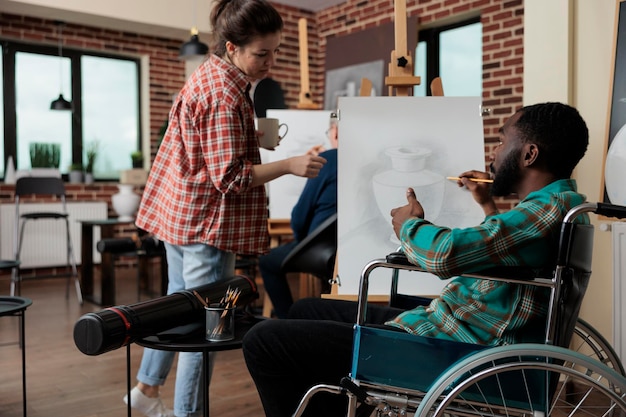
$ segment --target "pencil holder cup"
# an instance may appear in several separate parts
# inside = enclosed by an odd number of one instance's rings
[[[226,341],[234,339],[234,320],[236,307],[227,308],[221,307],[217,304],[212,304],[208,307],[205,307],[206,315],[206,340],[218,342],[221,341]]]

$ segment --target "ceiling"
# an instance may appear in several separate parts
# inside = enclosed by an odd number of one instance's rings
[[[131,27],[134,32],[157,36],[184,39],[189,38],[189,31],[186,24],[182,25],[177,24],[174,14],[168,21],[169,25],[158,25],[127,20],[125,16],[116,17],[77,12],[49,6],[55,2],[48,3],[49,0],[0,0],[0,10],[4,12],[20,14],[54,20],[60,20],[75,23],[126,31]],[[344,3],[348,0],[269,0],[274,3],[278,3],[305,10],[317,12],[326,8]],[[201,33],[208,32],[208,27],[203,29],[201,21],[198,27]],[[124,2],[121,0],[117,0],[111,3]],[[161,3],[167,5],[166,0]],[[209,7],[210,2],[205,4]]]
[[[309,10],[315,12],[322,10],[326,8],[340,4],[346,2],[346,0],[271,0],[272,3],[278,3],[290,6],[301,9]]]

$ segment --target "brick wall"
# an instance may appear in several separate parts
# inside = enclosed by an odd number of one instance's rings
[[[486,166],[498,139],[498,129],[515,110],[522,106],[523,88],[523,0],[407,0],[407,13],[410,17],[417,16],[418,25],[436,25],[440,22],[445,24],[479,15],[483,26],[483,105],[492,111],[484,120]],[[342,36],[393,22],[393,0],[348,0],[344,3],[324,10],[312,17],[315,21],[313,33],[309,22],[309,45],[310,65],[320,66],[311,70],[311,87],[314,101],[321,106],[323,102],[324,82],[324,59],[327,38]],[[287,42],[287,38],[297,37],[297,19],[306,13],[300,10],[278,5],[278,9],[288,23],[283,51],[291,56],[295,53],[296,59],[280,61],[273,75],[287,91],[288,105],[293,109],[297,103],[299,84],[299,72],[297,56],[297,43]],[[498,206],[505,211],[517,202],[512,199],[499,199]]]
[[[171,104],[171,98],[181,87],[184,82],[184,63],[178,59],[178,51],[181,44],[181,40],[176,40],[147,36],[134,33],[77,25],[67,22],[63,30],[63,42],[64,48],[82,49],[105,53],[130,55],[135,57],[146,54],[150,59],[149,72],[150,98],[149,106],[151,125],[150,123],[151,150],[152,158],[156,154],[159,135],[159,131],[167,117]],[[35,44],[46,44],[52,46],[58,45],[57,29],[54,21],[38,18],[0,13],[0,38]]]
[[[149,105],[150,119],[151,159],[155,156],[160,135],[159,131],[166,119],[171,106],[171,98],[184,84],[184,62],[178,59],[178,52],[182,41],[141,35],[134,33],[78,25],[67,22],[63,30],[64,48],[82,49],[113,54],[123,54],[135,56],[147,55],[150,61],[149,70],[150,99]],[[57,29],[54,21],[38,18],[0,13],[0,38],[35,44],[58,45]],[[78,184],[66,184],[68,201],[98,200],[107,202],[110,216],[115,217],[110,197],[118,191],[115,183],[105,183],[99,182],[92,185]],[[14,199],[14,186],[10,185],[0,184],[0,203],[12,203]],[[131,226],[116,226],[116,234],[122,236],[130,235],[135,229]]]
[[[407,14],[418,17],[418,25],[433,25],[439,22],[448,23],[480,14],[483,28],[483,104],[492,109],[491,115],[484,117],[486,163],[496,144],[498,129],[509,115],[522,105],[523,47],[523,0],[407,0]],[[299,46],[298,41],[298,19],[304,16],[308,21],[308,37],[311,92],[313,101],[322,106],[324,90],[324,61],[327,38],[346,35],[354,32],[388,23],[393,21],[393,0],[348,0],[343,4],[315,13],[287,6],[275,4],[285,22],[281,50],[271,76],[279,82],[284,91],[289,108],[296,108],[300,91]],[[112,53],[144,54],[150,57],[150,130],[152,159],[158,144],[159,132],[170,108],[172,95],[176,93],[184,83],[184,63],[177,58],[181,40],[160,38],[68,23],[63,32],[65,46]],[[0,37],[34,43],[45,43],[55,47],[57,40],[55,23],[50,20],[0,13]],[[78,192],[76,199],[86,198],[92,192],[110,201],[110,195],[116,192],[115,186],[97,185],[83,187],[87,190],[102,187],[96,191]],[[13,196],[3,186],[0,190],[0,202]],[[502,200],[498,202],[502,209],[510,208],[514,200]]]

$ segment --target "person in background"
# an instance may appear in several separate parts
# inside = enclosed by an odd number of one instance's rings
[[[287,243],[271,249],[269,253],[259,258],[259,269],[263,280],[264,288],[271,300],[274,308],[274,315],[278,318],[286,318],[289,309],[293,303],[293,299],[286,274],[281,271],[281,266],[284,260],[288,255],[303,239],[326,219],[337,212],[337,162],[338,130],[336,114],[332,112],[328,132],[331,149],[325,150],[323,146],[317,146],[310,149],[309,153],[321,156],[327,161],[317,177],[308,179],[298,200],[291,213],[291,223],[294,239]]]
[[[493,184],[471,182],[470,178],[490,178],[489,172],[464,171],[458,184],[468,188],[485,214],[484,222],[474,227],[455,229],[433,224],[424,219],[424,211],[412,188],[406,191],[407,205],[391,210],[391,223],[409,261],[443,279],[453,278],[430,304],[405,311],[395,308],[370,305],[366,314],[367,322],[418,335],[485,345],[495,345],[542,341],[548,310],[548,289],[503,282],[466,278],[461,275],[498,266],[524,266],[532,268],[552,268],[558,249],[561,224],[568,210],[586,201],[585,196],[577,192],[576,182],[570,178],[574,168],[586,152],[589,136],[586,124],[576,109],[562,103],[544,103],[522,108],[509,118],[500,130],[500,142],[495,150],[491,168],[494,178]],[[353,326],[356,320],[357,303],[340,300],[312,298],[300,300],[293,305],[286,320],[267,320],[254,326],[243,339],[243,351],[247,366],[256,385],[267,417],[292,416],[305,392],[317,383],[336,384],[350,372],[353,340]],[[304,415],[329,417],[345,415],[345,396],[323,394],[312,399]],[[509,211],[500,213],[492,196],[507,196],[514,193],[521,201]],[[587,216],[580,216],[577,220],[588,222]],[[406,358],[425,361],[429,358]]]
[[[210,18],[213,34],[212,53],[189,78],[178,95],[169,114],[168,127],[157,154],[144,190],[136,221],[136,226],[150,233],[165,243],[169,277],[168,294],[229,278],[234,275],[235,254],[261,255],[269,251],[265,183],[286,174],[315,178],[326,161],[320,156],[305,154],[265,164],[261,162],[257,135],[263,132],[255,132],[253,104],[248,96],[251,81],[265,77],[273,66],[280,45],[283,21],[278,12],[266,0],[216,0]],[[164,384],[176,353],[149,349],[145,349],[137,376],[138,383],[131,392],[130,405],[150,417],[191,417],[201,414],[203,396],[201,392],[202,353],[179,353],[175,385],[174,410],[165,409],[159,395],[159,388]]]

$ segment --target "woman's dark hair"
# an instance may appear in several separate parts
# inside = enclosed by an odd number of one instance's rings
[[[210,17],[213,32],[212,49],[217,56],[224,57],[226,50],[226,42],[229,41],[238,47],[243,47],[250,43],[254,38],[282,31],[283,27],[283,20],[274,7],[264,0],[217,0],[212,10]]]
[[[539,163],[544,165],[550,172],[560,179],[570,178],[574,169],[587,150],[589,139],[589,133],[585,122],[577,110],[569,105],[553,102],[548,102],[524,107],[519,110],[520,116],[515,125],[520,132],[523,140],[528,143],[535,143],[539,148]]]

